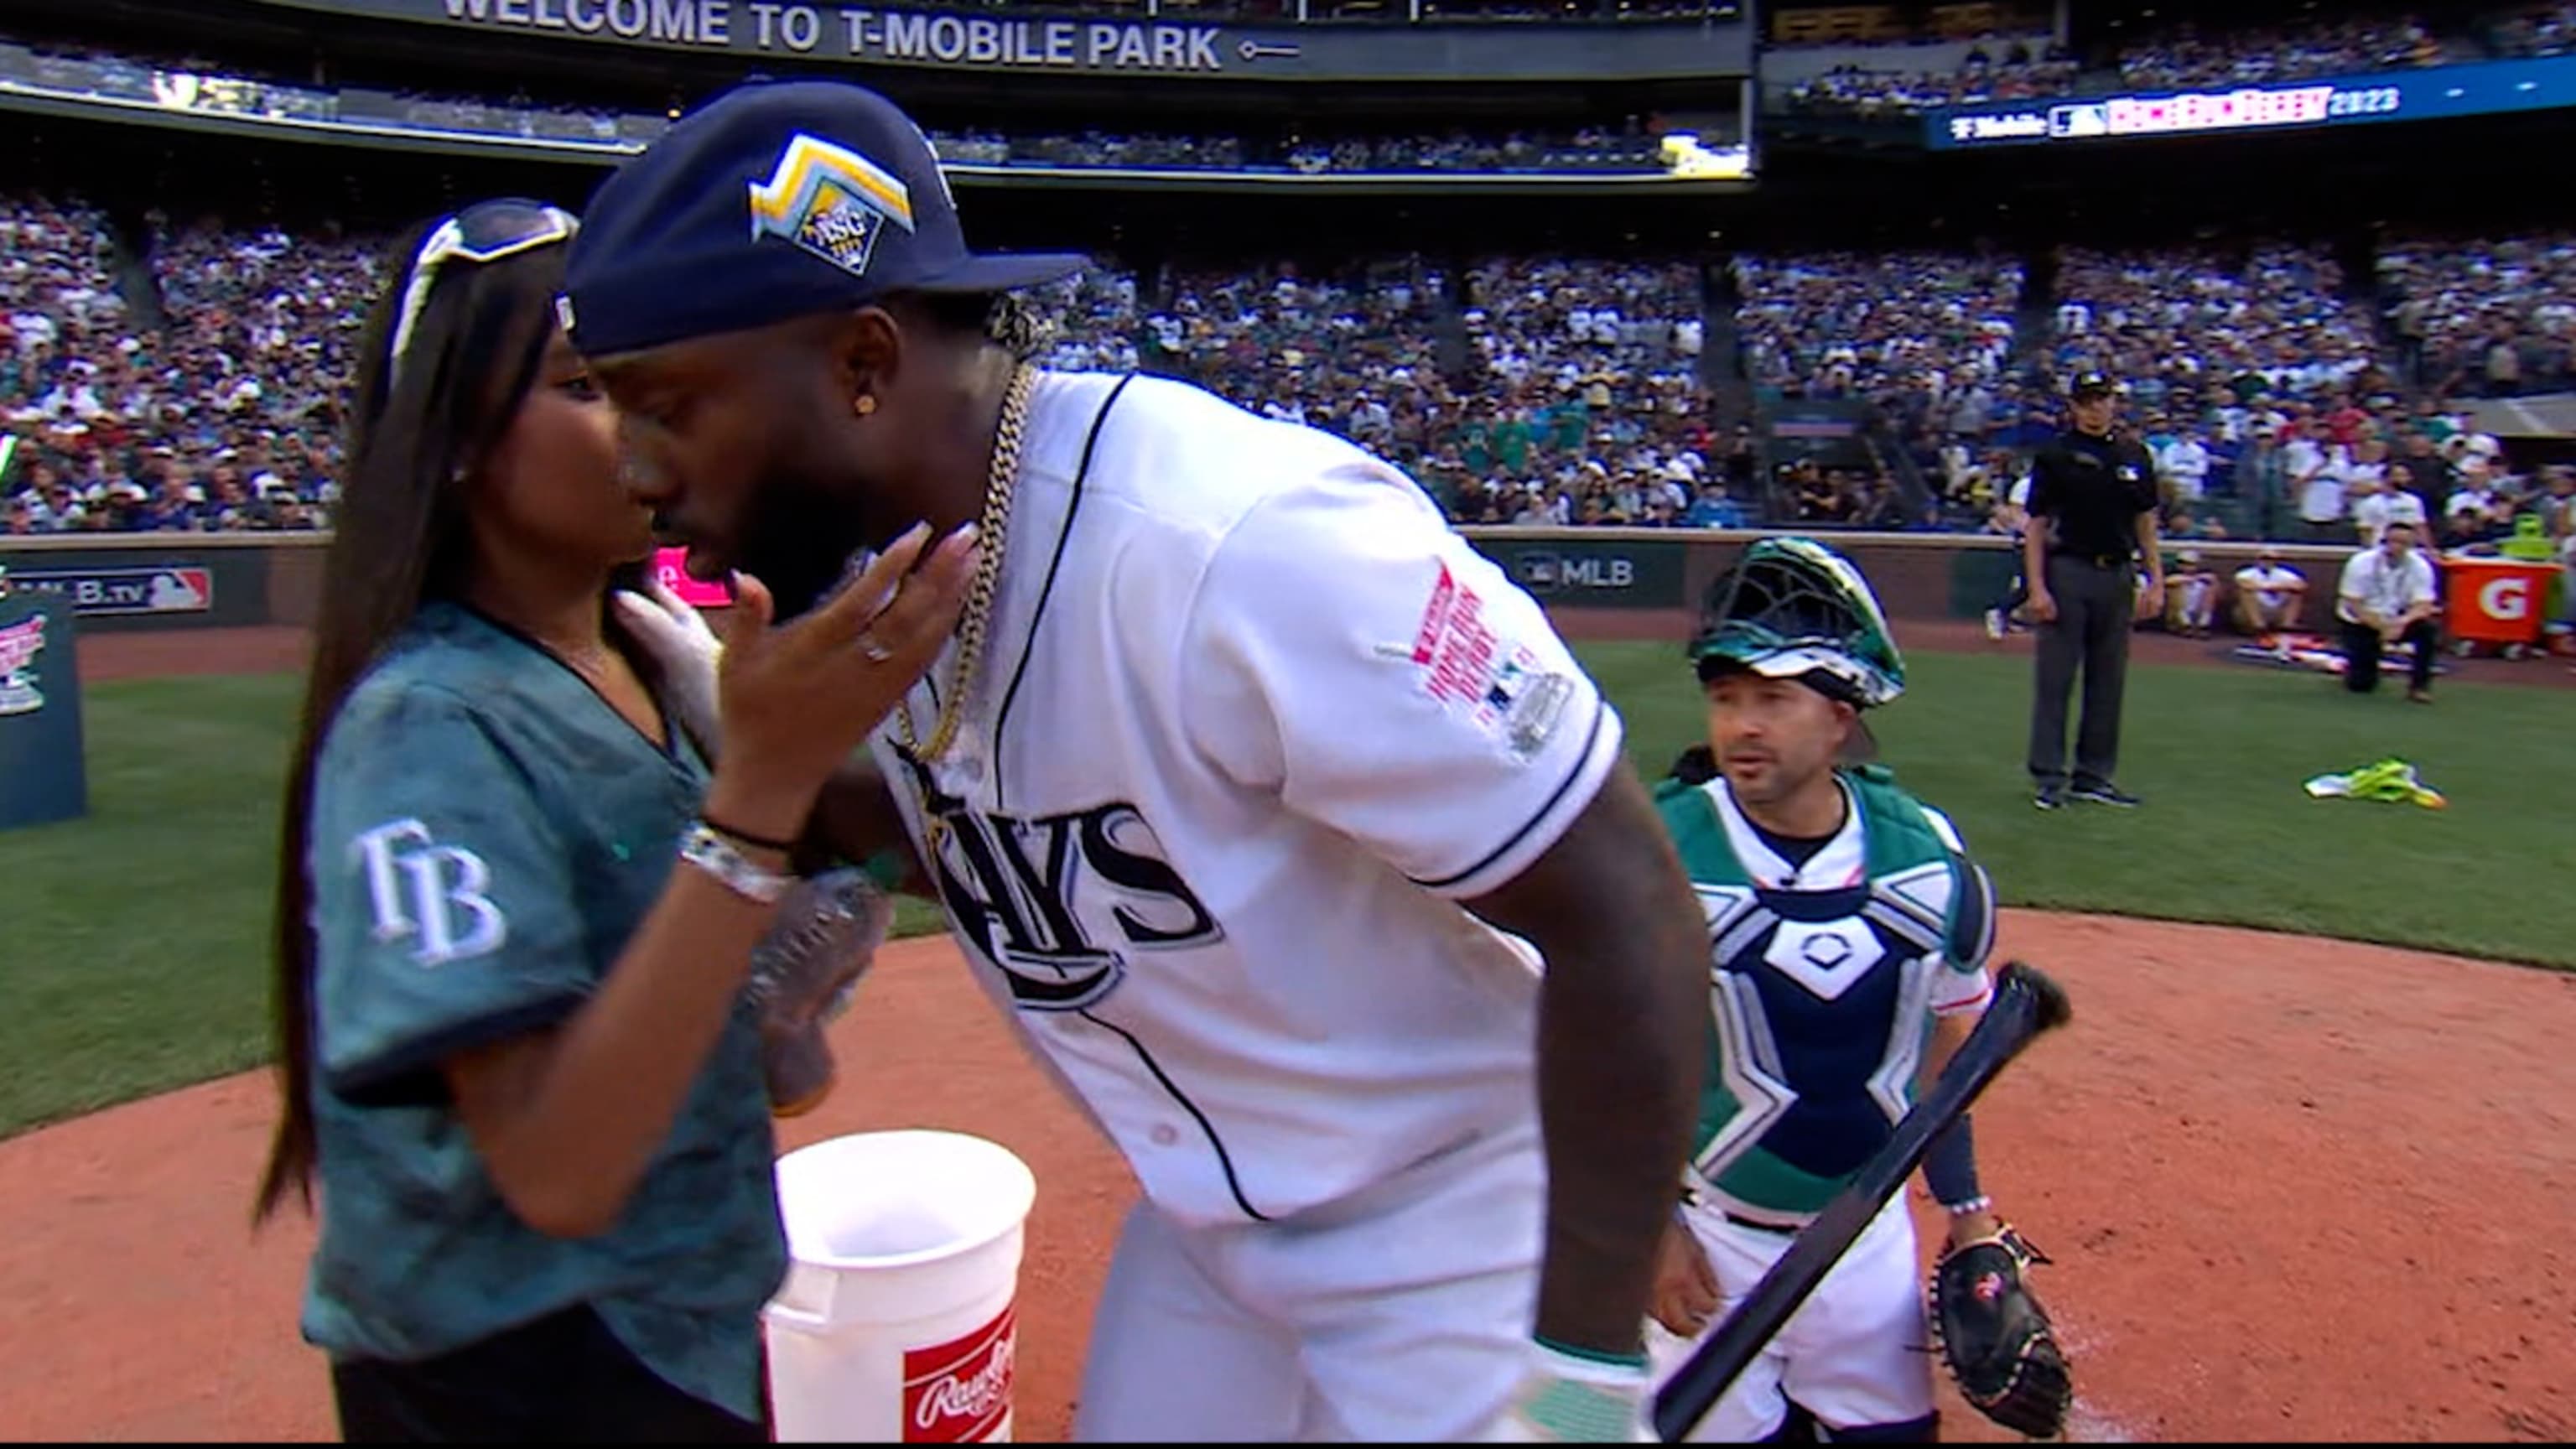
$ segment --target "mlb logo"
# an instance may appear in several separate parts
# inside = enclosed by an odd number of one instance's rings
[[[146,606],[150,612],[199,612],[209,608],[212,590],[210,571],[203,568],[175,568],[160,571],[153,577]]]

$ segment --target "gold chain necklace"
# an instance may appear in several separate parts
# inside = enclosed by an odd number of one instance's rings
[[[953,746],[976,676],[996,592],[1013,500],[1027,411],[1037,377],[1036,370],[1023,363],[1015,365],[1001,411],[978,533],[979,559],[958,624],[956,662],[950,687],[927,745],[917,745],[908,704],[896,712],[898,744],[926,770],[936,764]]]

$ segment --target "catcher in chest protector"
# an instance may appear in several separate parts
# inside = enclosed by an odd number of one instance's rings
[[[1862,711],[1893,702],[1904,690],[1903,663],[1869,584],[1844,558],[1810,539],[1757,542],[1714,588],[1689,653],[1709,700],[1709,745],[1686,752],[1657,793],[1662,814],[1705,909],[1711,937],[1710,1065],[1693,1157],[1665,1246],[1647,1344],[1659,1385],[1871,1157],[1968,1035],[1992,993],[1987,961],[1995,929],[1990,883],[1946,817],[1912,797],[1879,765]],[[2057,1436],[2071,1395],[2067,1369],[2025,1273],[2042,1258],[2002,1221],[1978,1186],[1969,1120],[1964,1116],[1934,1144],[1923,1173],[1952,1226],[1926,1295],[1904,1195],[1898,1193],[1689,1437],[1703,1442],[1926,1441],[1938,1438],[1930,1358],[1939,1354],[1971,1405],[2029,1438]]]

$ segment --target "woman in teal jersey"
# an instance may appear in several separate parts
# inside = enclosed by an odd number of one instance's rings
[[[826,605],[778,626],[760,581],[739,576],[715,703],[726,751],[713,768],[647,656],[618,622],[610,585],[650,556],[653,520],[620,487],[613,415],[566,341],[557,302],[572,216],[536,202],[495,200],[465,208],[407,236],[373,310],[352,409],[352,441],[284,814],[275,933],[283,1114],[259,1196],[259,1218],[318,1187],[320,1228],[302,1313],[303,1334],[329,1355],[341,1425],[349,1439],[765,1440],[759,1313],[786,1268],[760,1032],[745,978],[790,879],[788,850],[828,778],[927,665],[955,617],[974,549],[970,532],[928,548],[919,529]]]

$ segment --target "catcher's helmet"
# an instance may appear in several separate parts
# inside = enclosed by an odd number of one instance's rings
[[[1701,624],[1687,651],[1704,682],[1736,667],[1767,677],[1796,679],[1862,709],[1891,702],[1904,692],[1904,666],[1877,599],[1865,578],[1839,553],[1808,537],[1784,537],[1758,541],[1711,588],[1702,611]]]

